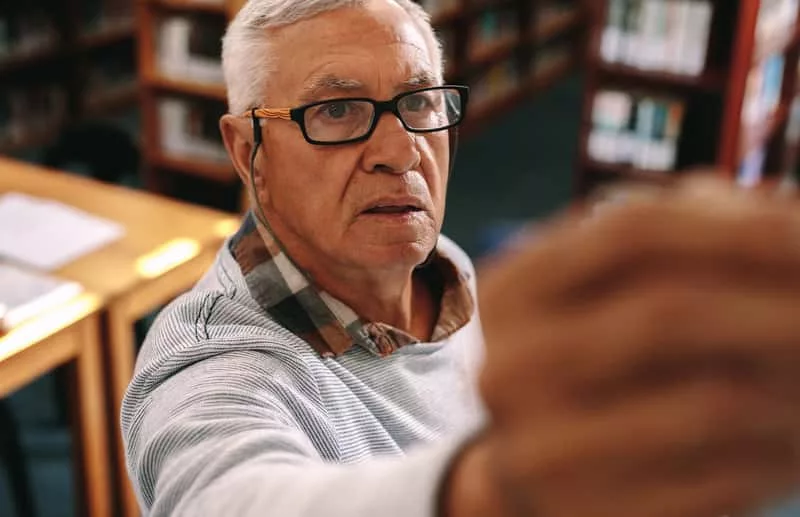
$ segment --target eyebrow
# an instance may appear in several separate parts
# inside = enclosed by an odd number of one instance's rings
[[[429,71],[421,71],[416,73],[410,78],[402,83],[403,89],[410,89],[426,87],[435,85],[437,81],[433,73]]]
[[[300,96],[301,102],[310,102],[318,99],[324,91],[329,91],[352,92],[364,89],[364,84],[357,80],[341,78],[330,74],[321,76],[313,77],[303,88],[303,92]]]
[[[331,74],[314,77],[306,83],[299,98],[301,102],[312,102],[318,100],[324,92],[332,91],[346,93],[351,93],[365,90],[366,86],[360,81],[354,79],[342,78]],[[435,85],[436,81],[434,74],[427,71],[422,71],[416,73],[399,85],[399,89],[403,91]]]

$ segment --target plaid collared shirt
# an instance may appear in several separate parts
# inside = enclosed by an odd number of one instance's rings
[[[283,326],[306,341],[325,358],[345,354],[353,345],[358,345],[378,356],[387,356],[403,346],[419,343],[418,339],[399,329],[381,322],[365,322],[349,307],[329,294],[316,288],[307,276],[297,267],[263,226],[257,224],[254,215],[249,212],[238,233],[230,240],[230,249],[240,267],[252,296],[270,316]],[[468,323],[473,314],[475,303],[468,286],[468,278],[437,247],[428,263],[418,270],[441,294],[439,316],[433,332],[431,342],[444,340]]]

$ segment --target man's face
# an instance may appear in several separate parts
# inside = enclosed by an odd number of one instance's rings
[[[365,142],[328,146],[313,145],[306,142],[297,123],[271,119],[264,126],[264,150],[257,166],[262,175],[264,211],[272,227],[290,251],[304,258],[341,267],[374,270],[408,268],[421,263],[435,245],[443,221],[449,157],[448,131],[411,135],[391,112],[382,115],[372,136]],[[435,68],[427,41],[409,16],[399,6],[386,0],[371,0],[365,7],[340,9],[276,30],[271,51],[278,61],[268,85],[265,106],[273,108],[295,107],[314,101],[345,97],[364,97],[385,101],[404,91],[435,84]],[[377,205],[395,204],[415,204],[422,210],[371,210]]]

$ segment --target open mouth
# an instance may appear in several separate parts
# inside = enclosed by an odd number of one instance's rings
[[[385,215],[386,214],[390,215],[403,214],[418,212],[423,210],[415,206],[407,205],[400,205],[398,206],[377,206],[369,209],[364,212],[366,214],[374,214],[376,215],[381,214]]]

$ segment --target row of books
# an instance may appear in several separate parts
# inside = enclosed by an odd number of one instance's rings
[[[219,119],[227,110],[222,103],[171,97],[159,98],[157,111],[159,123],[160,141],[164,154],[178,156],[188,156],[205,160],[226,162],[228,158],[219,130]]]
[[[598,162],[628,165],[643,170],[667,171],[675,168],[677,159],[678,143],[682,129],[685,107],[684,102],[678,99],[620,90],[601,90],[596,93],[593,101],[591,118],[592,126],[589,136],[587,152],[591,159]]]
[[[0,61],[5,56],[11,54],[24,54],[37,51],[43,48],[51,48],[56,44],[59,38],[59,33],[52,15],[48,13],[43,9],[33,9],[9,14],[4,13],[0,14]]]
[[[662,71],[676,74],[695,76],[705,71],[713,11],[712,1],[706,0],[608,0],[606,24],[602,32],[599,54],[605,62],[617,63],[650,71]]]
[[[19,145],[34,136],[51,132],[67,119],[68,111],[67,93],[64,87],[57,84],[44,84],[37,87],[14,88],[5,90],[0,96],[0,148]]]
[[[220,44],[225,28],[224,17],[212,15],[171,15],[160,19],[157,30],[157,62],[160,73],[168,77],[202,83],[221,84],[223,80],[220,59],[221,48]],[[488,10],[477,18],[471,29],[468,53],[474,56],[501,42],[512,40],[519,36],[519,25],[518,10],[513,7]],[[439,35],[442,41],[446,62],[455,62],[455,34],[451,28],[444,27],[439,30]],[[455,5],[450,2],[421,2],[432,14],[441,9],[448,9]],[[562,14],[568,3],[574,9],[574,1],[553,3],[557,7],[556,14]]]
[[[205,83],[219,84],[223,82],[221,63],[221,39],[225,30],[226,21],[223,16],[205,15],[175,15],[163,18],[158,25],[157,34],[157,61],[160,72],[165,76]]]

